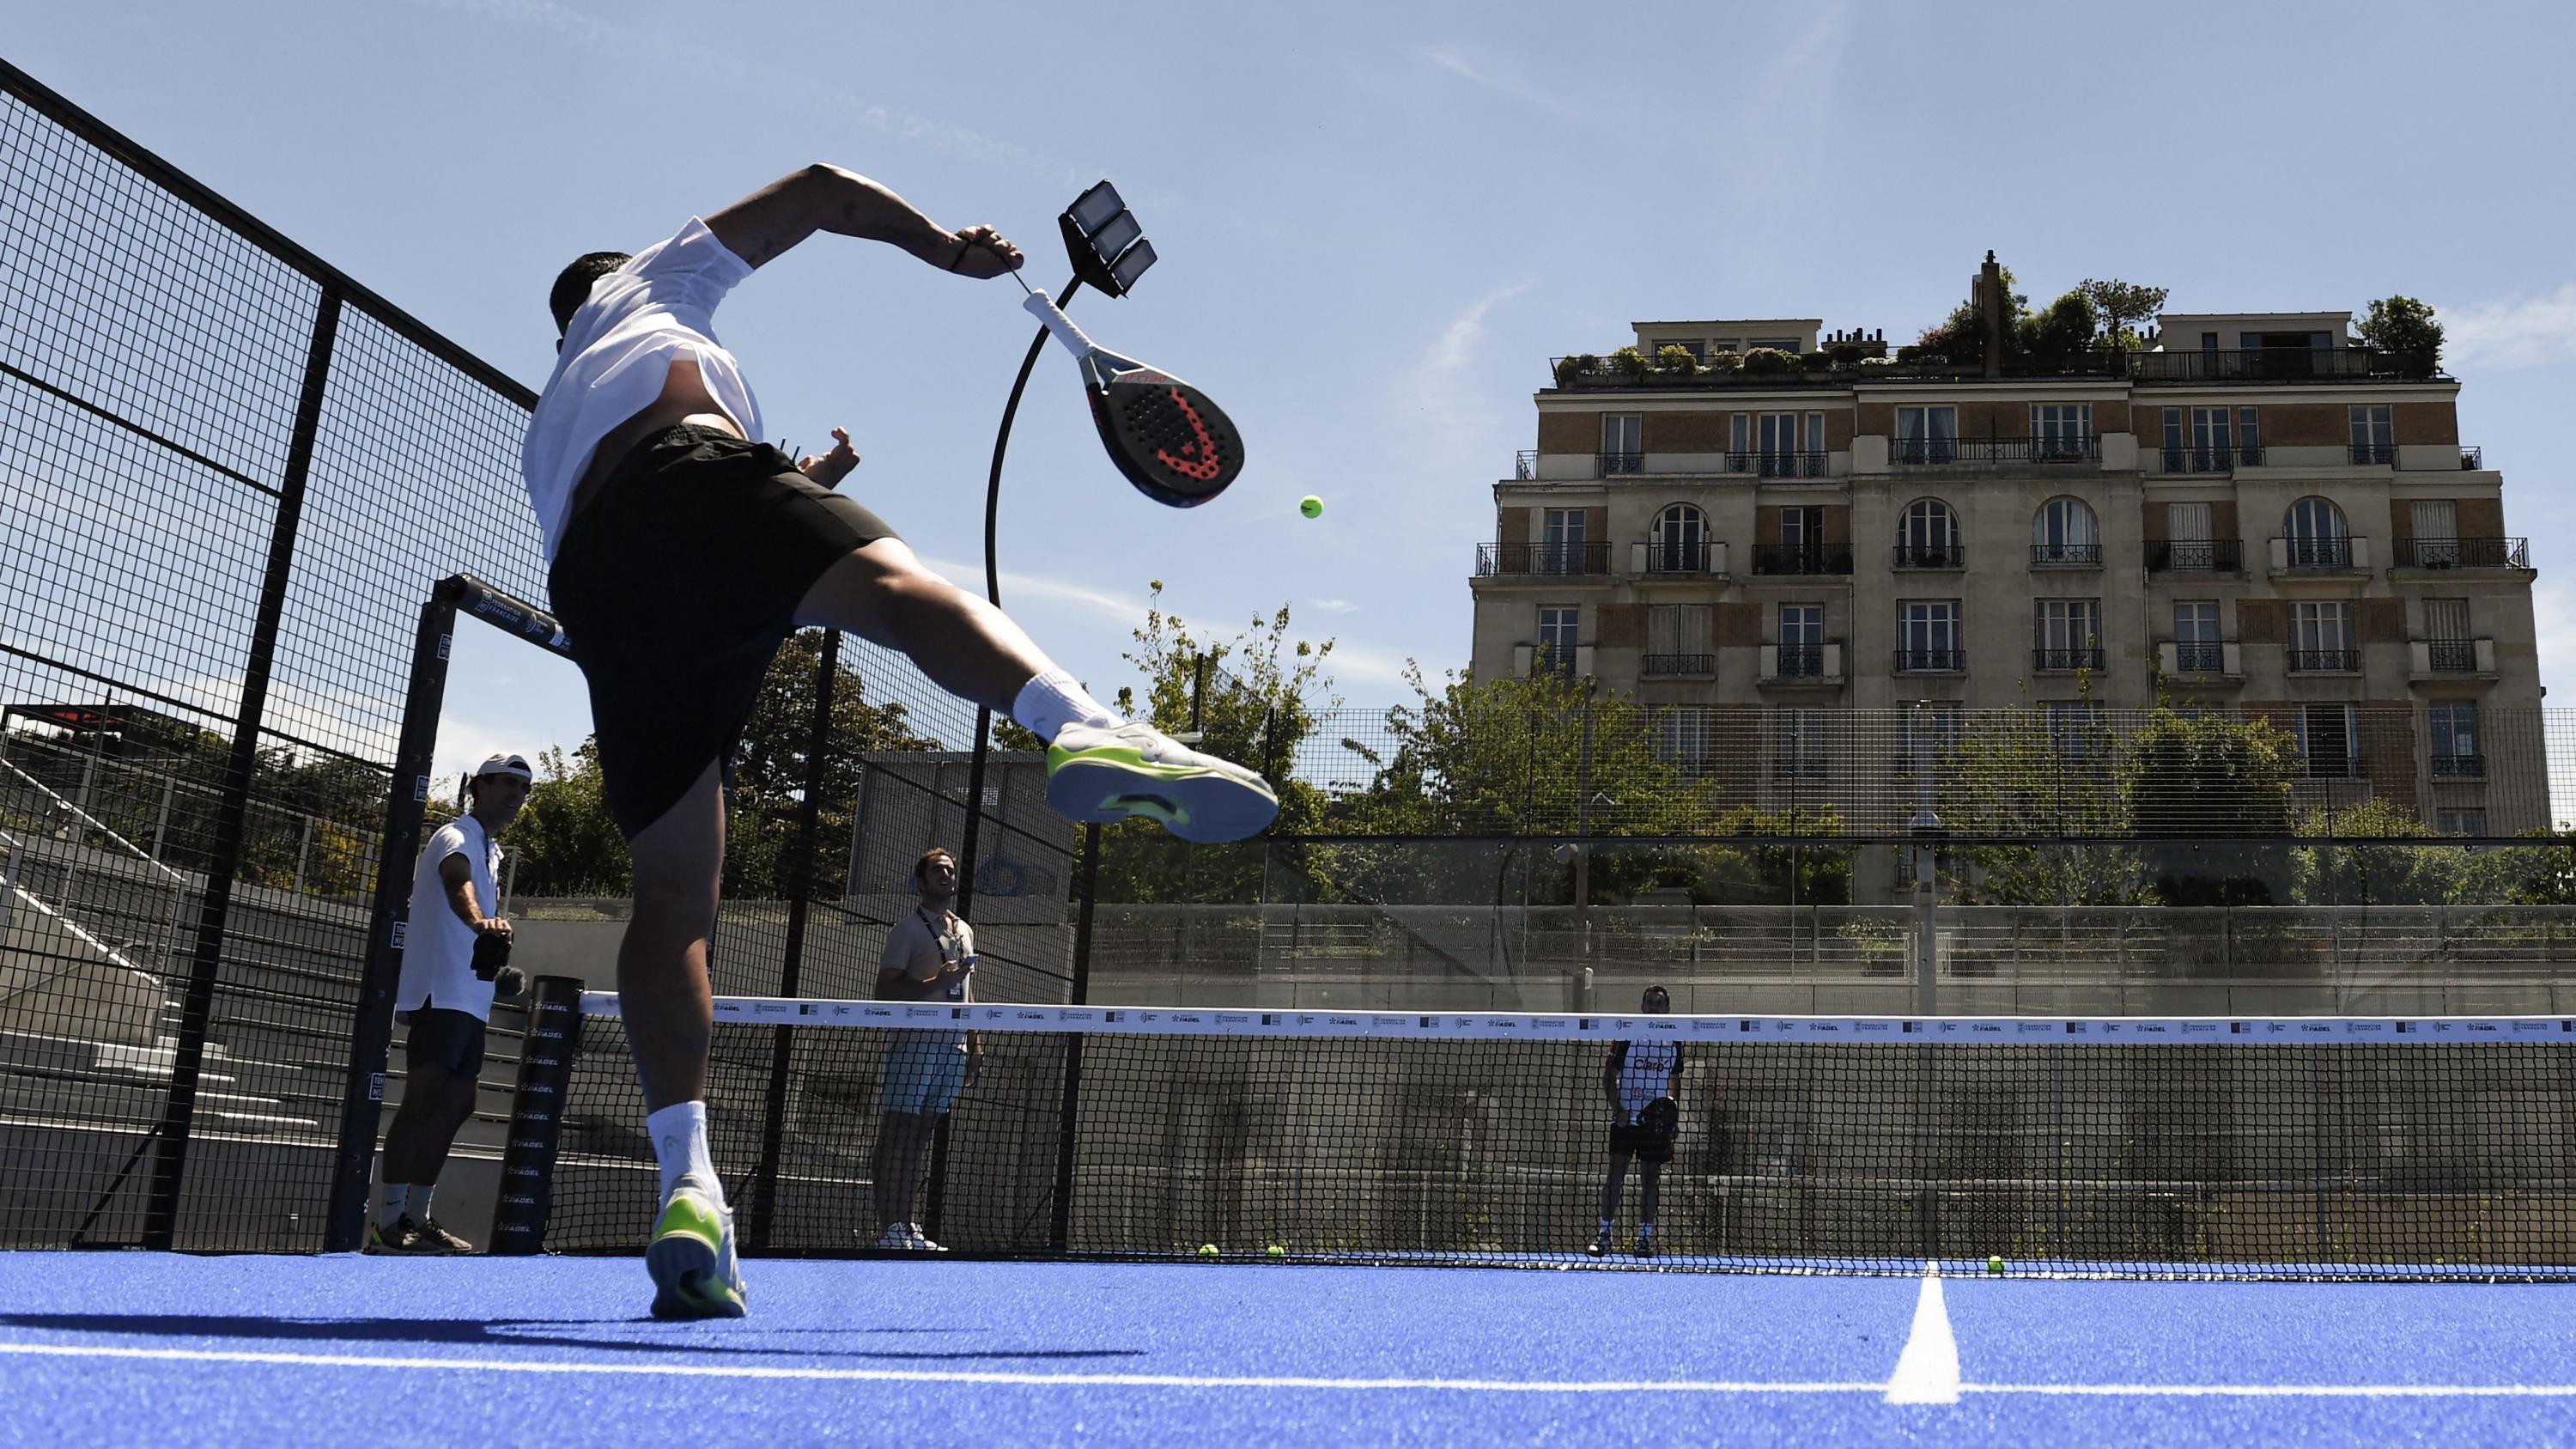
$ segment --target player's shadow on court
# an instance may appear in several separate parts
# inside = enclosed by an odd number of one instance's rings
[[[53,1331],[175,1338],[214,1338],[283,1343],[343,1344],[365,1342],[501,1347],[550,1347],[627,1353],[703,1355],[721,1357],[930,1361],[1119,1359],[1143,1356],[1142,1350],[1017,1348],[977,1350],[838,1350],[588,1337],[549,1331],[579,1327],[605,1329],[654,1324],[652,1319],[474,1320],[419,1318],[268,1318],[239,1315],[0,1313],[0,1326]],[[744,1330],[776,1336],[781,1330],[762,1330],[754,1319]],[[844,1334],[893,1330],[848,1329],[829,1331]],[[814,1335],[817,1330],[787,1330]]]

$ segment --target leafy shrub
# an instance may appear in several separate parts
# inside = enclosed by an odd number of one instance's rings
[[[1793,354],[1773,348],[1753,348],[1744,356],[1743,370],[1747,375],[1759,377],[1776,377],[1792,375],[1798,371],[1798,362]]]
[[[1632,379],[1642,378],[1647,370],[1647,361],[1636,346],[1624,346],[1614,351],[1610,356],[1609,360],[1612,367]]]
[[[1677,344],[1666,344],[1658,349],[1655,358],[1657,370],[1668,374],[1687,377],[1697,370],[1697,361],[1689,349]]]

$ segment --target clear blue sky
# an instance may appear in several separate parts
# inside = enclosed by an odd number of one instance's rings
[[[2562,494],[2576,351],[2568,12],[2542,5],[1634,5],[1588,15],[1561,5],[1180,7],[938,6],[597,4],[597,0],[0,0],[0,53],[505,370],[540,385],[552,361],[544,288],[575,252],[641,246],[799,164],[828,159],[880,177],[947,225],[992,222],[1029,247],[1034,278],[1063,279],[1052,216],[1098,176],[1117,179],[1164,257],[1133,299],[1076,304],[1095,335],[1207,386],[1244,428],[1253,464],[1216,505],[1170,514],[1135,496],[1100,457],[1061,355],[1048,357],[1016,433],[1001,536],[1006,601],[1064,662],[1106,694],[1150,578],[1190,620],[1235,621],[1288,602],[1304,634],[1336,637],[1339,686],[1353,704],[1392,703],[1406,657],[1437,670],[1465,662],[1471,546],[1491,530],[1490,486],[1535,433],[1530,399],[1551,355],[1619,346],[1632,318],[1809,315],[1906,339],[1948,311],[1989,246],[2043,299],[2090,275],[2169,286],[2176,310],[2354,309],[2393,291],[2434,301],[2451,326],[2464,436],[2506,473],[2508,531],[2533,538],[2545,678],[2570,679],[2576,508]],[[762,398],[771,434],[809,445],[846,423],[866,458],[850,488],[962,581],[977,577],[983,467],[1027,325],[1014,285],[950,280],[886,248],[818,237],[741,287],[719,318]],[[463,661],[441,765],[491,744],[576,743],[588,716],[571,673],[503,650]],[[1329,502],[1318,523],[1295,514],[1307,491]]]

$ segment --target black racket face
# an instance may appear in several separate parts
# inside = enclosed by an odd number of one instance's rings
[[[1660,1097],[1647,1104],[1638,1117],[1639,1128],[1645,1133],[1657,1137],[1669,1137],[1675,1135],[1678,1125],[1678,1107],[1674,1100],[1668,1097]]]
[[[1169,506],[1191,508],[1223,491],[1239,475],[1245,460],[1241,437],[1223,411],[1194,386],[1148,368],[1122,372],[1091,395],[1095,420],[1107,451],[1125,476],[1144,494]]]

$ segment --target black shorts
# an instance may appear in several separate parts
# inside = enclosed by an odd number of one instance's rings
[[[1611,1129],[1609,1146],[1612,1153],[1630,1153],[1643,1162],[1661,1164],[1670,1162],[1674,1153],[1674,1138],[1656,1133],[1651,1133],[1633,1124],[1614,1124]]]
[[[479,1077],[485,1056],[487,1023],[469,1012],[427,1005],[407,1014],[409,1023],[405,1062],[415,1072],[424,1065],[437,1066],[453,1078],[470,1080]]]
[[[601,770],[611,811],[630,840],[672,808],[712,762],[727,769],[776,648],[793,630],[793,611],[811,586],[837,561],[870,542],[898,536],[868,509],[809,480],[778,449],[705,426],[682,425],[646,438],[623,458],[567,529],[548,579],[554,611],[588,683]]]

